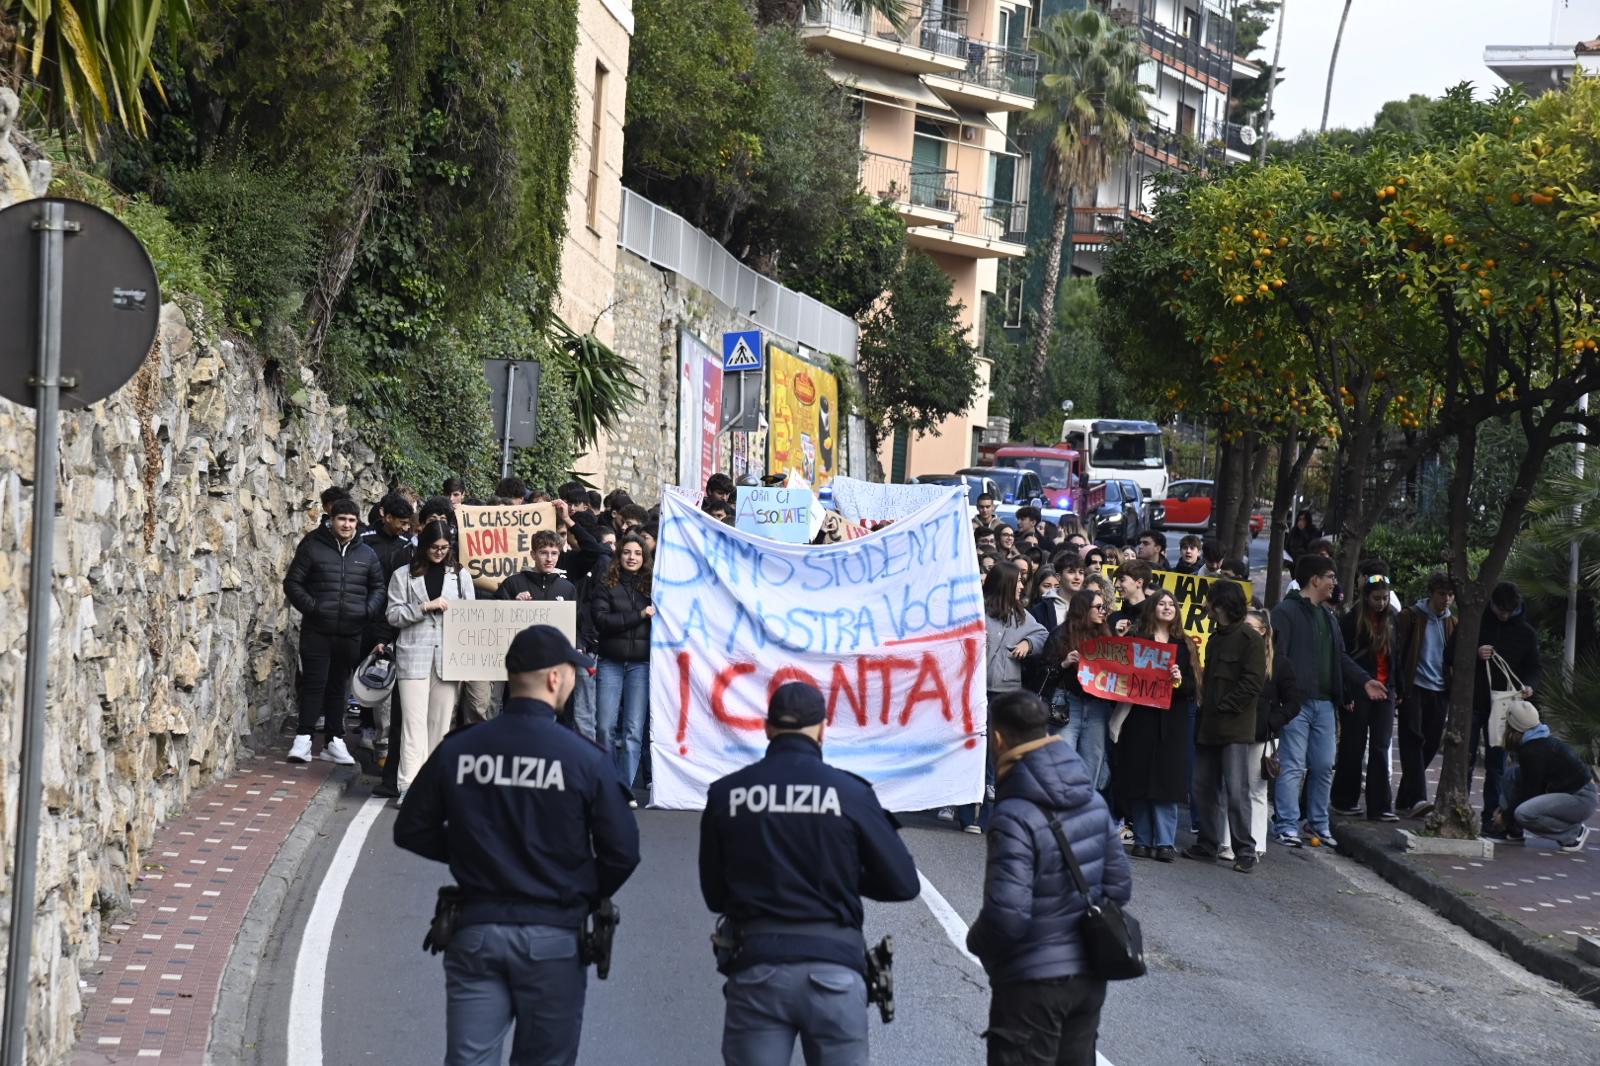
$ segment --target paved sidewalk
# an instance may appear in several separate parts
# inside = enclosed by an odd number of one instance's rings
[[[1404,817],[1398,824],[1334,817],[1341,849],[1373,868],[1386,879],[1543,976],[1567,985],[1593,1002],[1600,1003],[1600,968],[1584,964],[1575,953],[1579,936],[1600,937],[1600,815],[1588,822],[1593,831],[1583,852],[1561,852],[1553,842],[1529,836],[1522,845],[1496,841],[1493,860],[1405,853],[1394,847],[1395,829],[1420,830],[1422,821]],[[1481,803],[1481,771],[1474,777],[1473,803]],[[1437,785],[1437,768],[1429,772],[1430,798]]]
[[[86,976],[84,1019],[72,1066],[138,1062],[203,1066],[223,973],[250,903],[283,842],[336,767],[331,763],[290,764],[277,752],[242,761],[234,775],[193,794],[185,812],[159,829],[145,853],[145,866],[133,895],[132,913],[111,926],[102,946],[98,972]]]

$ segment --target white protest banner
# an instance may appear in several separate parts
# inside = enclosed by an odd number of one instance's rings
[[[830,483],[836,510],[845,517],[856,521],[879,522],[896,521],[914,513],[947,495],[955,486],[880,484],[837,475]]]
[[[493,591],[506,578],[533,566],[533,535],[542,530],[556,530],[556,511],[552,503],[508,506],[480,506],[458,505],[455,510],[459,536],[460,562],[469,572],[477,589]]]
[[[576,603],[572,601],[488,600],[452,601],[444,613],[442,679],[449,681],[505,680],[505,654],[516,634],[530,626],[544,624],[559,628],[570,642],[576,639]]]
[[[886,529],[846,543],[814,546],[779,543],[720,524],[671,493],[664,494],[654,577],[651,680],[652,806],[700,810],[710,782],[759,758],[765,750],[765,712],[770,692],[792,679],[816,684],[828,703],[826,755],[829,762],[872,781],[882,803],[891,810],[919,810],[982,800],[986,750],[985,625],[980,583],[962,491],[948,487],[943,498]]]
[[[815,502],[814,493],[808,488],[768,487],[752,487],[742,486],[737,489],[735,524],[737,529],[761,537],[792,544],[808,544],[813,535],[811,511]]]

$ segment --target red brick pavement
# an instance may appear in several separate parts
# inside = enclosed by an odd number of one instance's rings
[[[85,1015],[72,1066],[100,1066],[111,1063],[203,1064],[223,972],[251,901],[279,848],[335,766],[331,763],[290,764],[279,753],[242,762],[235,774],[194,794],[185,813],[160,828],[147,850],[144,868],[134,893],[132,914],[112,925],[103,941],[98,969],[85,977]]]

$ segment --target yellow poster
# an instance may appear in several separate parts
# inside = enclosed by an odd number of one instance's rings
[[[1211,584],[1220,580],[1235,580],[1227,578],[1185,574],[1158,570],[1153,573],[1163,589],[1172,593],[1177,602],[1179,619],[1185,632],[1196,639],[1203,657],[1208,639],[1216,624],[1205,613],[1205,593]],[[1241,585],[1247,602],[1253,597],[1253,583],[1248,581],[1235,582]]]
[[[779,473],[792,469],[800,471],[815,489],[828,483],[837,471],[842,431],[839,418],[837,381],[833,375],[806,362],[772,344],[768,344],[769,381],[768,404],[768,472]]]

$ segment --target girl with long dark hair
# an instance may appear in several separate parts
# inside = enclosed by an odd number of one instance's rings
[[[1106,622],[1110,605],[1106,595],[1087,586],[1069,601],[1065,621],[1049,642],[1045,654],[1060,667],[1060,684],[1056,692],[1054,709],[1059,734],[1076,749],[1097,789],[1105,787],[1107,777],[1106,752],[1109,720],[1113,705],[1108,701],[1084,691],[1078,676],[1082,646],[1092,638],[1110,635]]]
[[[612,751],[625,785],[631,790],[641,761],[649,704],[649,669],[651,622],[656,612],[652,604],[652,561],[645,539],[631,532],[620,539],[612,565],[593,593],[590,610],[598,638],[598,669],[596,681],[596,735],[598,743]]]

